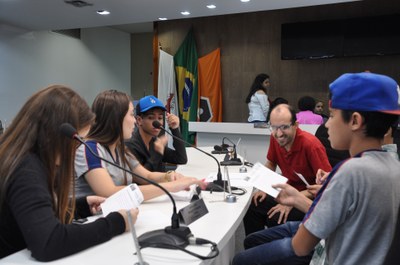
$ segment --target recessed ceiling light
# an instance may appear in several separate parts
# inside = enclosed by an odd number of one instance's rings
[[[191,14],[190,13],[189,11],[188,11],[182,11],[181,14],[186,16]]]
[[[251,0],[239,0],[242,2],[249,2]]]
[[[98,10],[97,13],[101,15],[108,15],[111,13],[109,11],[105,10]]]
[[[161,18],[157,18],[162,21],[164,21],[168,19],[164,17],[159,17]]]
[[[214,9],[217,7],[215,5],[212,4],[205,6],[210,9]]]

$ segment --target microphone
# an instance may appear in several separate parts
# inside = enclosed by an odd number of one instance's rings
[[[216,145],[214,146],[214,150],[210,153],[215,154],[227,154],[229,152],[227,148],[228,147],[229,147],[228,145],[224,144],[222,145]]]
[[[226,181],[222,180],[222,176],[219,161],[212,155],[193,145],[178,137],[177,137],[166,130],[161,124],[161,123],[156,120],[152,122],[152,124],[154,128],[160,129],[170,135],[175,139],[180,141],[193,148],[213,158],[216,162],[218,166],[217,180],[215,180],[211,183],[215,184],[213,185],[208,184],[206,190],[215,191],[224,191],[224,187],[226,187]]]
[[[225,145],[224,141],[227,140],[231,143],[232,143],[233,147],[233,158],[221,162],[221,165],[227,166],[230,165],[242,165],[241,159],[237,158],[237,153],[236,144],[228,138],[223,136],[222,145]],[[239,143],[241,139],[241,137],[238,142],[239,145]]]
[[[163,190],[170,199],[173,205],[173,212],[171,220],[171,226],[168,226],[163,229],[148,232],[144,234],[139,237],[139,243],[141,243],[142,247],[156,243],[160,243],[165,244],[165,248],[172,248],[170,247],[166,247],[172,245],[184,248],[189,244],[189,237],[193,236],[191,232],[189,227],[184,226],[180,226],[179,221],[179,216],[176,209],[176,204],[170,192],[156,182],[136,174],[129,170],[115,163],[97,155],[92,149],[78,134],[75,128],[71,124],[67,123],[63,123],[60,127],[60,132],[68,138],[79,141],[81,143],[86,147],[93,156],[126,172],[153,185],[154,185]]]

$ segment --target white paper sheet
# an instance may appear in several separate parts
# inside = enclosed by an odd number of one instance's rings
[[[288,179],[269,169],[259,162],[257,162],[247,174],[248,175],[245,179],[250,184],[260,190],[270,195],[275,198],[276,198],[280,191],[272,187],[272,185],[277,184],[286,183]]]
[[[101,205],[103,216],[107,215],[111,212],[117,211],[122,209],[126,210],[139,207],[138,206],[142,203],[143,199],[143,195],[140,190],[136,184],[132,184],[127,186],[114,194],[105,200]]]

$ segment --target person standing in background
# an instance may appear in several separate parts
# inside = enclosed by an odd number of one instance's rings
[[[248,95],[245,102],[248,104],[249,112],[248,122],[252,123],[261,122],[266,122],[269,110],[270,104],[267,94],[267,90],[270,86],[270,80],[267,74],[262,73],[262,74],[257,75],[251,87]]]
[[[328,120],[329,116],[325,114],[324,113],[324,103],[322,102],[323,101],[317,100],[315,105],[314,112],[316,114],[321,115],[325,123]]]
[[[299,124],[319,124],[317,125],[323,124],[323,119],[321,115],[315,114],[313,112],[316,104],[314,98],[313,98],[309,96],[304,96],[299,99],[298,103],[298,107],[299,111],[296,115],[297,120]]]

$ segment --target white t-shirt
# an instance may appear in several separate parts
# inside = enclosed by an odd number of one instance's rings
[[[257,93],[257,92],[252,95],[250,102],[248,104],[249,112],[249,116],[248,120],[249,122],[258,121],[266,121],[269,110],[269,104],[268,97],[266,94],[262,93]]]

